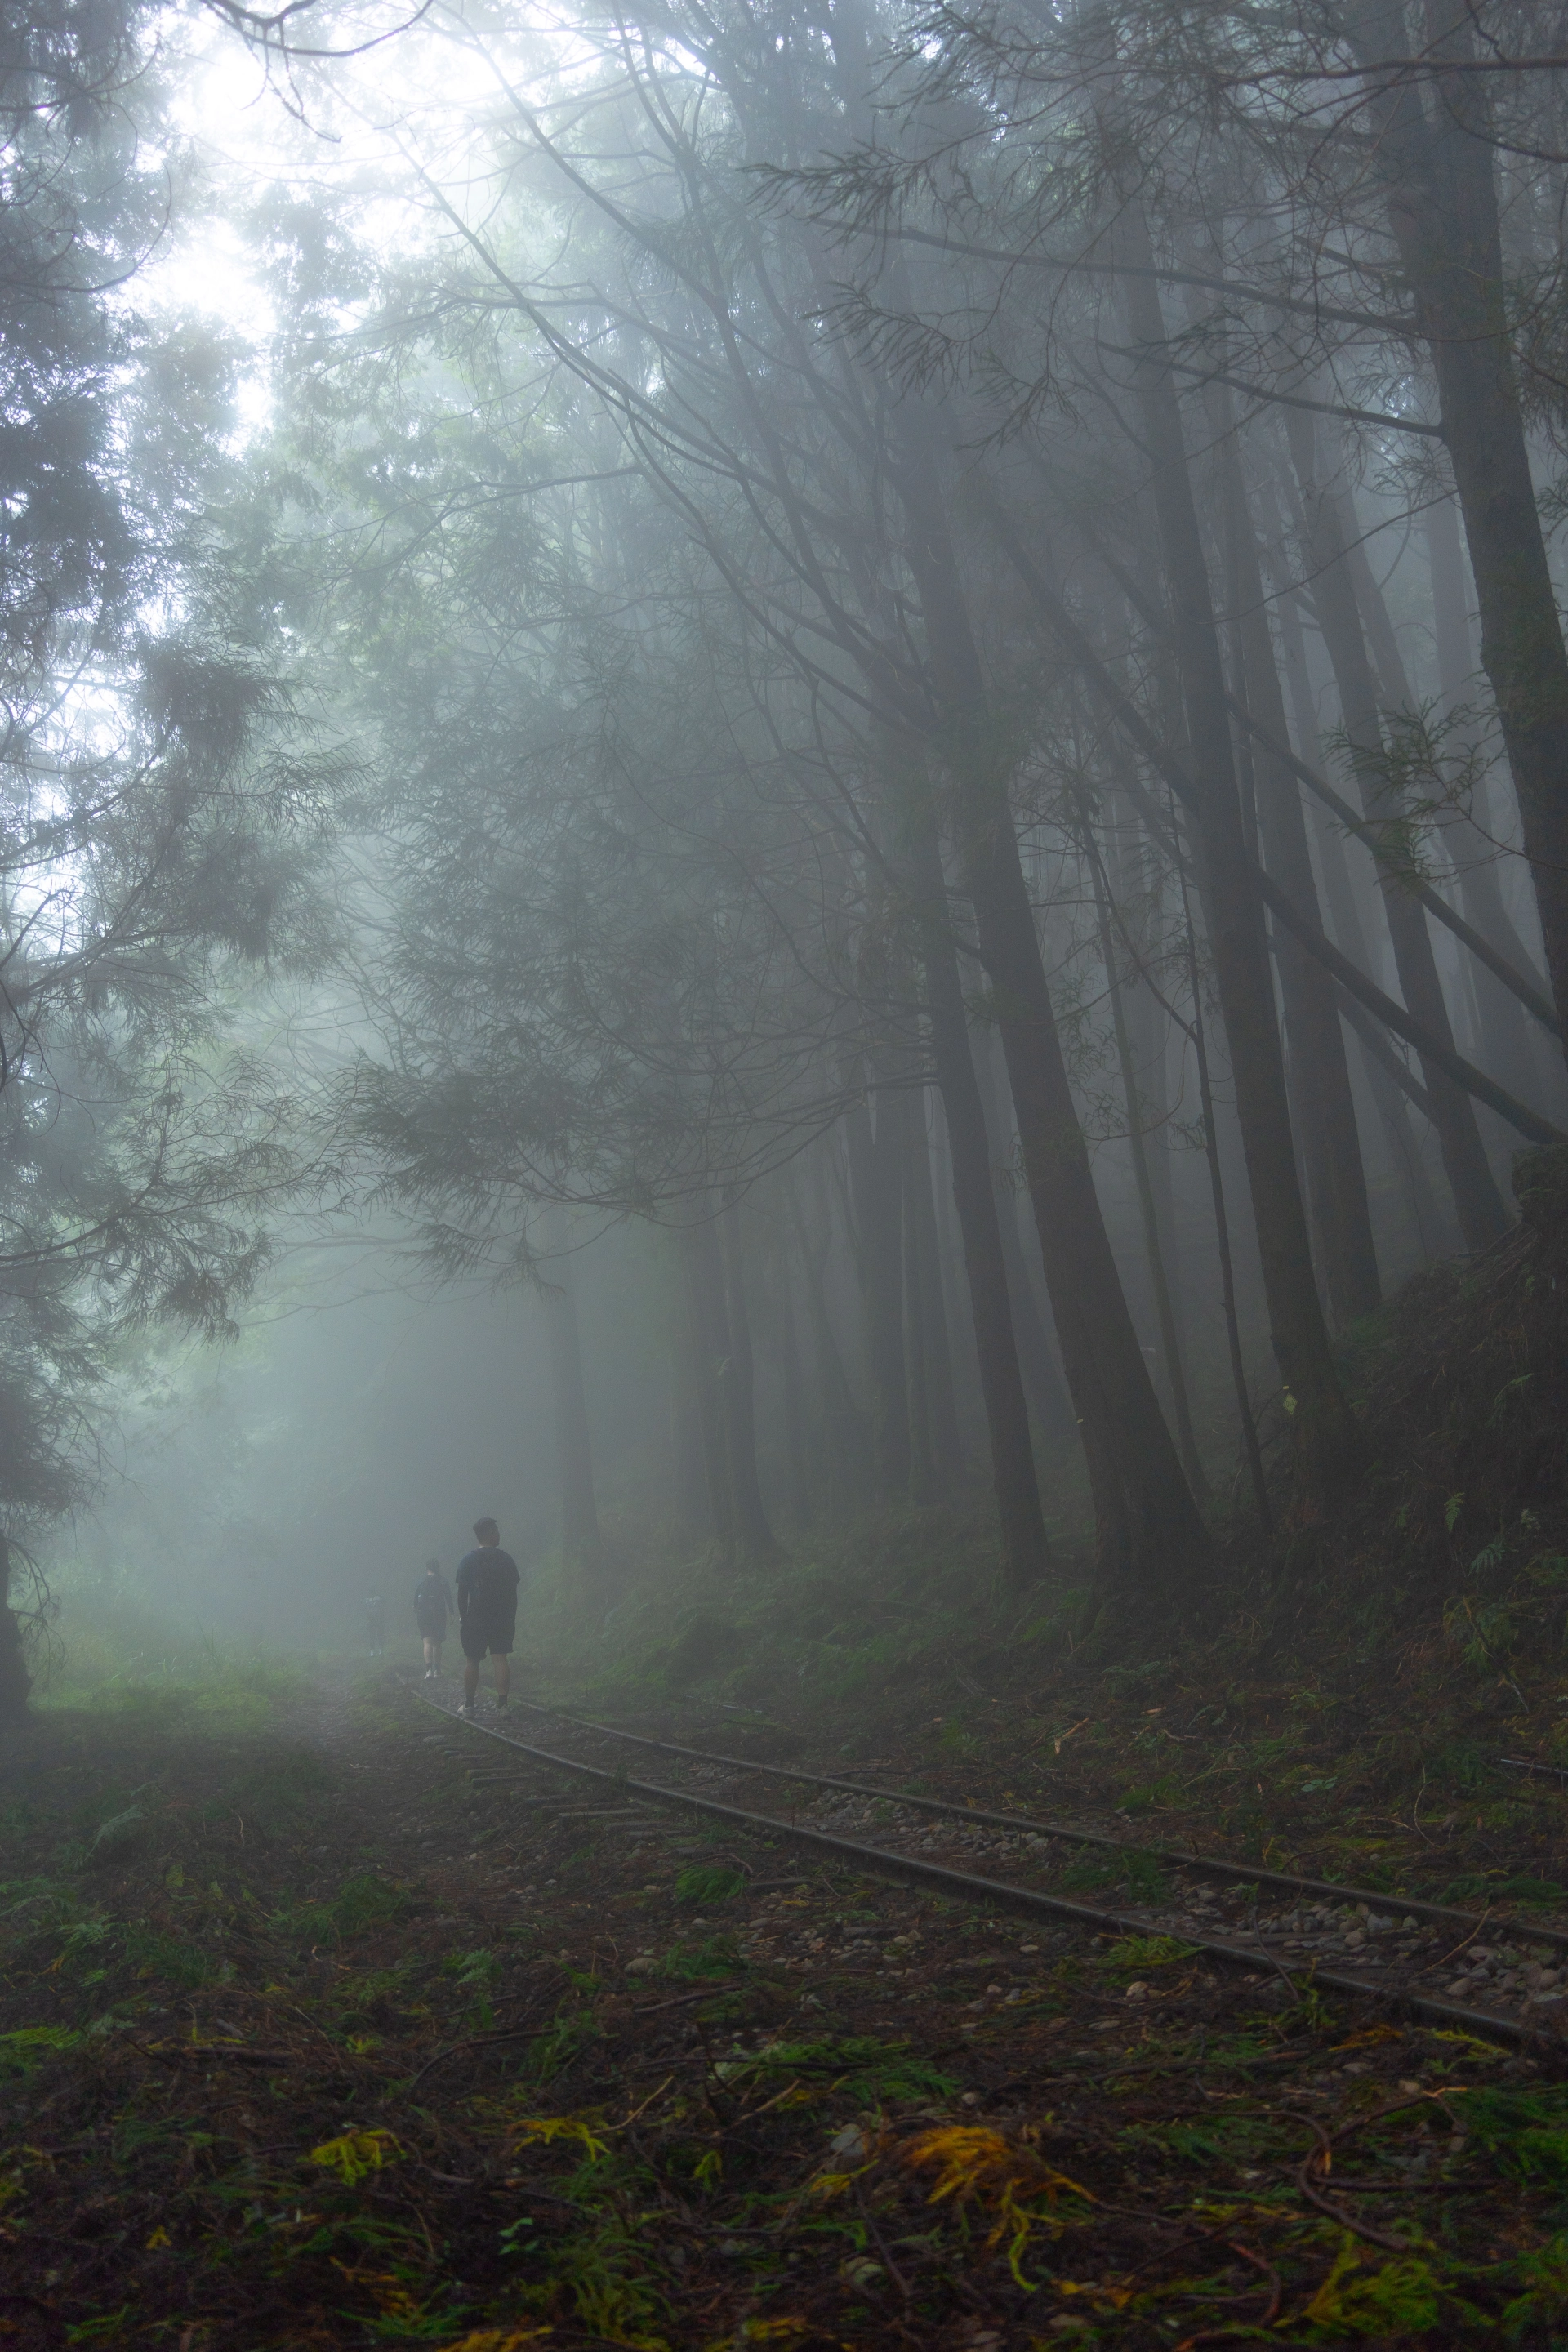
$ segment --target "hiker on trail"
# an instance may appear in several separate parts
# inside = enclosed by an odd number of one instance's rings
[[[500,1530],[495,1519],[485,1517],[473,1524],[478,1548],[467,1554],[458,1567],[455,1579],[461,1643],[465,1657],[464,1698],[460,1713],[471,1717],[476,1714],[479,1665],[487,1653],[494,1659],[498,1713],[507,1708],[510,1685],[510,1657],[513,1646],[519,1570],[513,1559],[500,1548]]]
[[[416,1622],[423,1640],[426,1682],[440,1678],[441,1654],[448,1619],[454,1609],[453,1597],[437,1559],[429,1559],[414,1595]]]
[[[384,1599],[377,1594],[367,1597],[364,1603],[369,1650],[372,1656],[380,1656],[384,1654],[385,1633],[385,1611]]]

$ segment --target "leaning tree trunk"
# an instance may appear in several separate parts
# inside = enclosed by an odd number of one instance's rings
[[[1394,837],[1405,815],[1386,774],[1377,693],[1346,550],[1349,537],[1340,502],[1320,476],[1316,432],[1311,415],[1298,410],[1288,413],[1287,426],[1305,516],[1317,614],[1338,688],[1344,725],[1364,814]],[[1427,1060],[1422,1075],[1433,1108],[1445,1169],[1466,1243],[1472,1251],[1486,1248],[1507,1229],[1509,1218],[1485,1151],[1472,1101],[1447,1074]],[[1378,877],[1401,990],[1409,1011],[1447,1048],[1453,1045],[1452,1028],[1439,978],[1425,909],[1405,887],[1393,859],[1379,856]]]
[[[1362,63],[1392,68],[1369,76],[1365,116],[1378,131],[1369,165],[1384,178],[1388,218],[1439,388],[1443,431],[1463,515],[1480,614],[1482,660],[1492,688],[1521,809],[1525,849],[1534,881],[1555,1006],[1568,1038],[1568,659],[1536,500],[1510,339],[1489,91],[1466,0],[1427,0],[1419,71],[1411,61],[1404,7],[1394,0],[1363,0],[1347,13],[1352,43]]]
[[[1365,1458],[1364,1441],[1340,1383],[1318,1293],[1297,1166],[1261,899],[1244,839],[1220,647],[1173,380],[1166,362],[1167,339],[1145,223],[1131,209],[1125,217],[1130,261],[1150,273],[1127,278],[1124,293],[1133,336],[1142,352],[1137,366],[1137,411],[1149,454],[1196,795],[1211,951],[1228,1045],[1275,1356],[1294,1406],[1291,1426],[1303,1502],[1319,1510],[1356,1475]]]
[[[1124,1002],[1108,888],[1087,814],[1084,820],[1084,852],[1089,863],[1099,925],[1101,952],[1128,1119],[1128,1140],[1143,1226],[1145,1256],[1183,1466],[1195,1499],[1205,1504],[1211,1496],[1192,1420],[1188,1391],[1146,1142],[1143,1108]]]
[[[1448,1254],[1440,1247],[1440,1236],[1452,1217],[1439,1203],[1410,1117],[1407,1099],[1383,1056],[1394,1052],[1382,1034],[1362,1024],[1358,1007],[1351,1016],[1364,1078],[1382,1128],[1390,1168],[1402,1192],[1411,1228],[1424,1259]],[[1343,952],[1363,971],[1373,971],[1342,831],[1315,803],[1312,819],[1331,934]],[[1313,770],[1321,772],[1322,755],[1300,619],[1290,595],[1278,599],[1280,648],[1300,756]],[[1455,1228],[1456,1246],[1463,1240]]]
[[[1279,976],[1308,1191],[1318,1232],[1331,1314],[1342,1327],[1374,1311],[1382,1297],[1363,1158],[1342,1025],[1331,979],[1282,926],[1273,939]],[[1233,438],[1221,448],[1227,531],[1235,579],[1242,676],[1237,682],[1239,698],[1278,742],[1289,741],[1284,705],[1270,634],[1258,545],[1238,453]],[[1263,859],[1295,904],[1317,919],[1319,904],[1299,783],[1261,744],[1256,768]]]
[[[998,770],[981,666],[935,474],[935,451],[912,433],[898,487],[913,525],[907,551],[921,596],[929,657],[946,710],[953,818],[1016,1111],[1025,1165],[1067,1375],[1080,1428],[1095,1509],[1100,1577],[1106,1592],[1122,1587],[1152,1599],[1178,1598],[1206,1573],[1213,1555],[1136,1336],[1107,1234],[1060,1043],[1004,778]]]
[[[999,1570],[1004,1585],[1019,1591],[1043,1575],[1053,1562],[1040,1501],[985,1120],[963,1000],[938,839],[925,796],[918,792],[910,822],[919,947],[937,1077],[947,1129],[954,1204],[962,1239],[998,1517]]]

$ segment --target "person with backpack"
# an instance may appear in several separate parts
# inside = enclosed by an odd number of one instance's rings
[[[510,1655],[514,1641],[519,1571],[513,1558],[500,1548],[500,1528],[493,1518],[484,1517],[473,1524],[477,1545],[459,1563],[455,1579],[460,1636],[465,1659],[463,1716],[476,1715],[479,1667],[487,1654],[494,1660],[497,1712],[505,1712],[509,1700]]]
[[[427,1682],[440,1678],[441,1654],[448,1620],[454,1607],[452,1593],[437,1559],[429,1559],[414,1595],[416,1623],[422,1638],[425,1661],[424,1679]]]

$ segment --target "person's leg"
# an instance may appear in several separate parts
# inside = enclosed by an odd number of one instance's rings
[[[458,1628],[458,1638],[463,1645],[463,1705],[471,1715],[479,1699],[479,1660],[489,1646],[479,1626],[462,1622]]]
[[[493,1654],[497,1697],[499,1702],[506,1702],[510,1689],[510,1654],[505,1653]]]

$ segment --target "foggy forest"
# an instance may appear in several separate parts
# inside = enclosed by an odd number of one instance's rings
[[[0,2337],[215,2352],[425,2341],[451,2351],[1205,2345],[1560,2346],[1568,2317],[1568,6],[1539,0],[5,0],[0,49]]]

